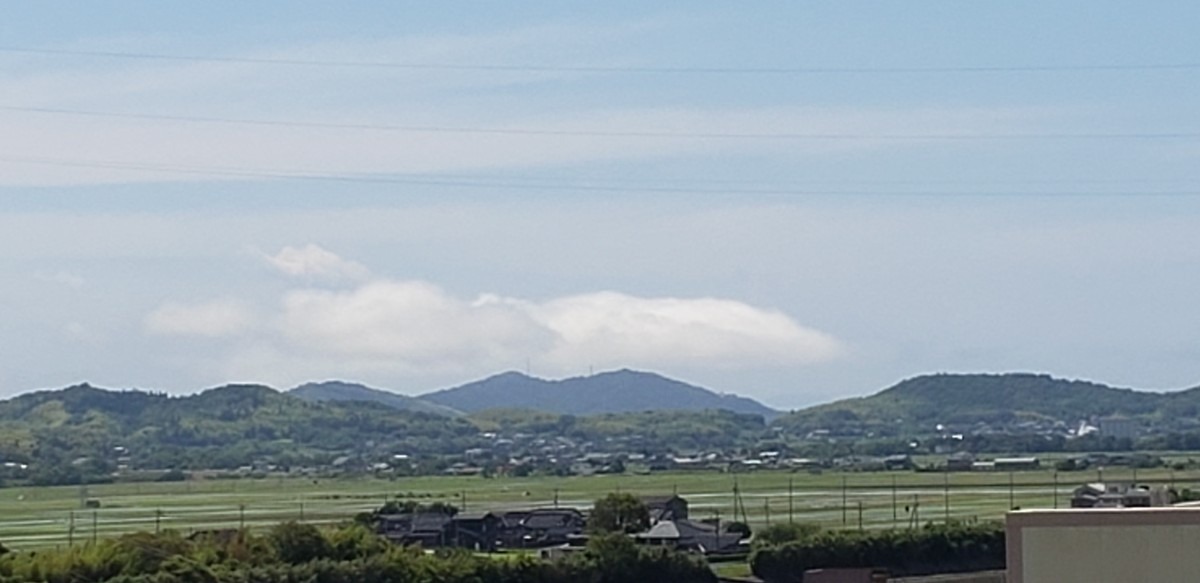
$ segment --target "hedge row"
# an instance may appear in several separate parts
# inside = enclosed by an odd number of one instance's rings
[[[770,583],[799,583],[805,570],[820,568],[844,568],[867,567],[885,569],[892,575],[905,576],[1003,569],[1005,565],[1005,533],[1001,523],[931,525],[914,530],[852,531],[827,531],[799,540],[757,548],[751,556],[751,566],[755,575]]]

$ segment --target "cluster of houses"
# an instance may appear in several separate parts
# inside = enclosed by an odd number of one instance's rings
[[[972,454],[965,451],[946,457],[945,466],[946,471],[985,471],[1004,472],[1037,470],[1041,468],[1041,460],[1036,457],[1001,457],[989,460],[979,460]]]
[[[579,508],[556,507],[525,510],[508,510],[450,514],[433,511],[423,511],[378,516],[377,531],[392,542],[404,545],[419,545],[425,548],[454,547],[489,552],[513,549],[540,549],[547,557],[579,548],[586,542],[588,514]],[[650,512],[651,526],[647,531],[631,535],[640,544],[664,546],[711,555],[745,552],[747,543],[742,533],[723,529],[720,524],[689,519],[687,499],[672,495],[641,498]]]
[[[379,516],[379,533],[393,542],[404,545],[420,545],[425,548],[452,547],[466,548],[481,551],[495,551],[508,548],[539,548],[570,543],[574,537],[582,535],[586,527],[586,516],[575,508],[548,508],[544,509],[450,514],[434,511],[429,511]]]
[[[1071,508],[1139,508],[1168,506],[1172,504],[1171,493],[1166,488],[1128,483],[1107,483],[1097,482],[1085,484],[1074,489],[1071,501]]]

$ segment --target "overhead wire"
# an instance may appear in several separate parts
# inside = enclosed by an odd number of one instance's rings
[[[956,66],[894,67],[866,66],[862,67],[716,66],[635,66],[517,64],[487,63],[468,64],[345,60],[326,60],[287,58],[186,55],[143,52],[113,51],[2,46],[0,53],[48,56],[165,61],[226,63],[304,67],[365,68],[383,69],[555,73],[709,75],[909,74],[969,73],[1027,73],[1165,71],[1187,71],[1200,69],[1200,63],[1195,62],[1122,64],[1118,63],[1027,65],[978,65]]]
[[[1200,196],[1200,190],[1110,191],[1106,190],[998,191],[907,190],[903,191],[775,188],[739,188],[735,184],[714,188],[616,185],[572,183],[505,182],[491,178],[476,180],[468,178],[398,176],[381,174],[354,174],[273,169],[238,168],[94,160],[79,160],[10,156],[0,156],[0,163],[30,164],[63,167],[120,170],[224,178],[261,179],[443,187],[476,189],[595,192],[635,194],[642,193],[712,195],[846,196],[861,197],[1189,197]]]
[[[1184,131],[1145,132],[1039,133],[851,133],[634,131],[433,125],[414,125],[261,119],[192,115],[140,113],[0,104],[0,111],[20,113],[191,123],[393,132],[572,137],[723,140],[932,141],[1129,140],[1172,140],[1200,138],[1200,132]],[[1167,71],[1200,69],[1200,63],[1098,64],[918,67],[667,67],[417,63],[183,55],[137,52],[49,49],[0,46],[0,53],[69,57],[257,64],[261,65],[487,71],[603,73],[722,74],[844,74],[1063,72]],[[60,160],[0,157],[5,162],[197,175],[215,177],[381,183],[438,186],[628,192],[725,193],[729,191],[672,186],[632,187],[586,184],[538,184],[439,178],[419,178],[376,175],[301,172],[286,170],[201,167],[105,161]],[[816,195],[916,195],[920,196],[975,195],[1047,195],[1039,192],[999,192],[985,193],[811,190],[761,188],[742,190],[748,194]],[[1117,195],[1194,196],[1192,191],[1117,192],[1077,191],[1055,193],[1061,195]]]
[[[319,129],[341,129],[391,132],[510,135],[615,138],[824,141],[968,141],[1091,140],[1171,140],[1200,138],[1200,132],[1182,131],[1155,132],[1061,133],[833,133],[821,132],[817,133],[697,132],[584,130],[423,125],[405,125],[275,120],[169,114],[134,113],[47,107],[0,105],[0,111],[40,114],[190,123],[241,125]]]

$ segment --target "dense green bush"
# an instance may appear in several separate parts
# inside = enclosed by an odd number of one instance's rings
[[[822,527],[818,524],[812,523],[775,523],[762,528],[755,535],[753,540],[756,546],[770,546],[809,539],[822,531]]]
[[[528,556],[486,557],[455,549],[432,554],[387,543],[358,524],[326,532],[306,524],[286,523],[260,535],[236,531],[221,531],[186,537],[170,530],[159,534],[139,533],[72,548],[31,552],[11,552],[0,556],[0,583],[436,583],[638,583],[652,581],[715,583],[716,578],[702,561],[664,549],[636,546],[627,536],[597,536],[586,549],[558,562],[541,561]]]
[[[804,571],[817,568],[873,567],[886,569],[893,575],[918,575],[998,569],[1005,567],[1005,532],[999,523],[932,525],[916,530],[852,531],[825,531],[802,539],[775,545],[759,545],[751,555],[751,568],[757,576],[771,583],[798,583]]]
[[[616,533],[594,536],[583,553],[572,555],[560,565],[566,571],[557,574],[568,578],[543,580],[541,581],[569,581],[583,583],[667,582],[694,583],[716,582],[716,577],[706,565],[688,556],[659,547],[644,547],[636,545],[629,537]]]
[[[593,508],[588,521],[589,530],[599,533],[618,532],[631,533],[642,532],[650,527],[650,514],[646,505],[641,499],[628,493],[611,493],[593,503]]]

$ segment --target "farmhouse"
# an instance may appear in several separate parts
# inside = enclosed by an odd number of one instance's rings
[[[479,513],[461,513],[453,517],[449,524],[450,530],[449,540],[453,541],[454,546],[489,552],[497,550],[500,532],[503,522],[502,518],[493,512],[481,512]]]
[[[660,521],[647,532],[636,535],[636,539],[641,543],[649,545],[665,546],[676,549],[700,552],[706,554],[714,554],[736,552],[742,550],[743,537],[741,533],[719,530],[717,526],[685,519]]]
[[[400,514],[386,515],[379,517],[379,529],[381,534],[389,540],[398,544],[409,545],[418,544],[427,548],[443,546],[449,542],[449,531],[448,526],[452,519],[451,515],[439,512],[419,512]]]

